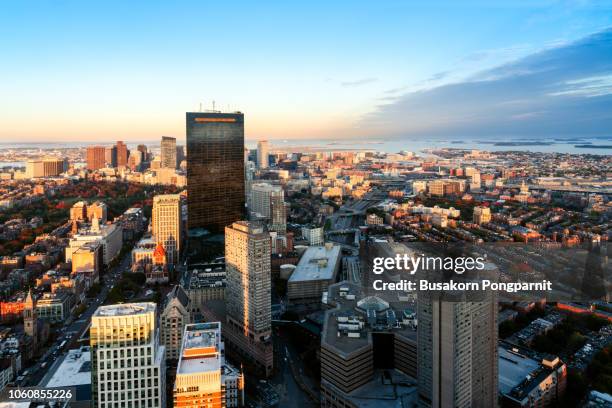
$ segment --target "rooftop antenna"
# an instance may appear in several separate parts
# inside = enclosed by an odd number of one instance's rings
[[[200,102],[199,107],[199,111],[201,114],[202,110],[202,102]]]
[[[213,99],[212,104],[212,109],[214,113],[215,110],[215,102]]]

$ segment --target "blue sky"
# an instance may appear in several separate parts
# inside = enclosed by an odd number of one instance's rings
[[[427,6],[405,1],[264,2],[148,1],[114,2],[53,1],[3,2],[0,14],[0,78],[0,138],[7,141],[48,141],[151,140],[166,134],[184,138],[184,111],[209,108],[215,99],[217,108],[245,111],[248,138],[321,138],[450,135],[505,133],[539,136],[558,132],[600,134],[610,131],[611,38],[606,30],[612,26],[612,1],[427,2]],[[525,66],[536,72],[554,56],[556,62],[554,75],[523,76]],[[576,44],[588,40],[595,43],[586,61],[575,58]],[[594,86],[599,86],[599,94],[564,93],[571,88]],[[579,125],[586,111],[593,114],[585,129]],[[572,119],[573,126],[552,125],[561,118]],[[506,108],[519,100],[529,100],[518,109]]]

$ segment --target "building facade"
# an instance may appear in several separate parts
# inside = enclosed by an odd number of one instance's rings
[[[418,296],[418,387],[419,401],[422,406],[437,408],[452,406],[459,407],[488,407],[497,406],[498,397],[497,314],[497,304],[493,295],[488,294],[489,298],[482,301],[456,301],[442,300],[426,292],[420,292]]]
[[[257,149],[257,164],[259,169],[265,169],[269,167],[269,146],[267,140],[262,140],[258,142]]]
[[[177,369],[176,380],[173,391],[174,397],[174,406],[184,408],[231,408],[244,406],[244,378],[242,373],[225,361],[224,346],[221,335],[221,322],[210,322],[208,323],[190,324],[185,327],[180,358]]]
[[[189,310],[190,299],[182,287],[177,285],[173,287],[172,291],[168,294],[162,311],[160,321],[162,342],[166,349],[166,360],[178,360],[180,356],[180,352],[185,326],[191,322]]]
[[[123,407],[144,408],[166,408],[165,359],[165,347],[160,344],[158,321],[155,303],[129,303],[104,306],[100,306],[93,315],[90,330],[90,340],[92,363],[92,401],[94,407],[105,408]]]
[[[117,167],[126,167],[128,164],[128,157],[129,157],[127,145],[122,141],[117,141],[116,144],[116,163]]]
[[[243,151],[244,147],[244,117],[242,113],[188,112],[186,116],[187,138],[187,151],[188,229],[205,229],[214,234],[222,234],[225,227],[238,220],[244,219],[245,210],[244,173]]]
[[[87,168],[90,170],[96,170],[105,167],[107,162],[106,157],[106,151],[105,147],[101,146],[88,146],[86,152],[86,156]]]
[[[153,236],[157,244],[162,244],[166,252],[167,260],[169,264],[176,264],[179,260],[181,246],[182,234],[181,203],[181,198],[179,194],[170,194],[166,195],[158,195],[154,197],[152,213],[152,228]]]
[[[269,235],[261,228],[244,221],[238,221],[225,229],[225,252],[227,279],[226,299],[227,309],[227,322],[233,330],[241,332],[247,348],[243,347],[248,357],[252,357],[267,375],[272,371],[272,350],[263,358],[257,352],[250,352],[250,348],[265,347],[271,342],[271,247]]]
[[[162,136],[161,145],[161,167],[168,168],[177,169],[177,155],[176,138],[166,136]]]
[[[491,222],[491,211],[489,207],[485,207],[477,206],[473,208],[473,222],[476,224],[480,225],[485,224]]]

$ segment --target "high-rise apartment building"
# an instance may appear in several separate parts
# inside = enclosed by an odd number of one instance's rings
[[[284,199],[284,193],[282,189],[278,192],[273,192],[271,196],[271,213],[269,225],[269,230],[277,232],[281,234],[286,233],[287,227],[287,204]]]
[[[106,152],[105,154],[106,149],[102,146],[88,146],[86,154],[87,168],[90,170],[95,170],[106,167]]]
[[[180,356],[180,352],[184,330],[185,326],[191,322],[189,310],[189,306],[190,300],[187,294],[180,285],[176,285],[167,296],[161,314],[161,338],[166,350],[166,356],[167,360],[178,360]]]
[[[179,259],[181,245],[182,235],[181,204],[181,198],[179,194],[170,194],[166,195],[158,195],[153,198],[152,221],[152,230],[155,241],[163,246],[166,252],[167,260],[168,264],[176,264]]]
[[[180,359],[178,364],[174,389],[174,406],[184,408],[231,408],[243,406],[244,400],[244,378],[242,373],[225,361],[224,346],[221,335],[221,322],[210,322],[208,323],[190,324],[185,327]]]
[[[200,228],[205,229],[214,234],[223,233],[225,227],[238,220],[245,218],[244,166],[243,158],[244,140],[244,117],[243,113],[188,112],[186,116],[187,140],[187,152],[188,223],[189,229]]]
[[[171,137],[167,136],[162,136],[161,145],[161,167],[166,168],[177,168],[177,155],[176,138]]]
[[[126,167],[128,164],[128,158],[129,156],[127,147],[123,141],[117,141],[116,146],[116,166],[119,167]]]
[[[271,213],[271,198],[272,192],[282,190],[281,186],[274,186],[268,183],[254,183],[251,187],[250,211],[259,217],[267,219],[270,219]]]
[[[158,317],[155,303],[129,303],[123,304],[100,306],[93,315],[91,320],[90,335],[92,366],[92,401],[95,408],[131,407],[136,408],[162,408],[166,407],[165,360],[165,347],[160,344],[159,337]]]
[[[269,167],[269,146],[267,140],[262,140],[258,142],[257,149],[257,164],[259,169],[264,169]]]
[[[497,304],[493,295],[489,294],[488,298],[478,302],[463,300],[456,301],[442,300],[426,292],[419,292],[418,297],[418,385],[419,401],[421,405],[434,408],[453,407],[497,407],[498,395]]]
[[[241,332],[243,344],[237,345],[265,371],[266,375],[272,371],[272,351],[271,346],[266,353],[260,354],[254,349],[269,344],[271,340],[271,252],[270,236],[261,228],[245,221],[238,221],[225,229],[225,254],[227,277],[226,301],[227,317],[227,322],[234,329]]]

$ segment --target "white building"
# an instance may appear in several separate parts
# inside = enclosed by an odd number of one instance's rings
[[[250,211],[259,217],[270,220],[271,216],[271,198],[273,194],[278,195],[284,198],[284,194],[282,188],[279,186],[275,186],[268,183],[254,183],[251,187],[251,206]]]
[[[162,408],[166,407],[165,362],[165,347],[160,344],[158,322],[155,303],[129,303],[104,306],[100,306],[93,315],[90,330],[90,341],[92,357],[92,401],[94,407],[105,408],[123,407],[144,408]]]
[[[324,246],[312,246],[308,248],[302,256],[297,266],[289,279],[287,287],[288,293],[288,299],[292,302],[302,303],[315,302],[320,302],[321,297],[323,292],[327,290],[328,286],[336,281],[337,274],[340,268],[341,248],[339,245],[334,245],[329,243]]]
[[[324,231],[323,227],[306,226],[301,229],[303,239],[307,240],[310,246],[318,246],[324,244]]]

